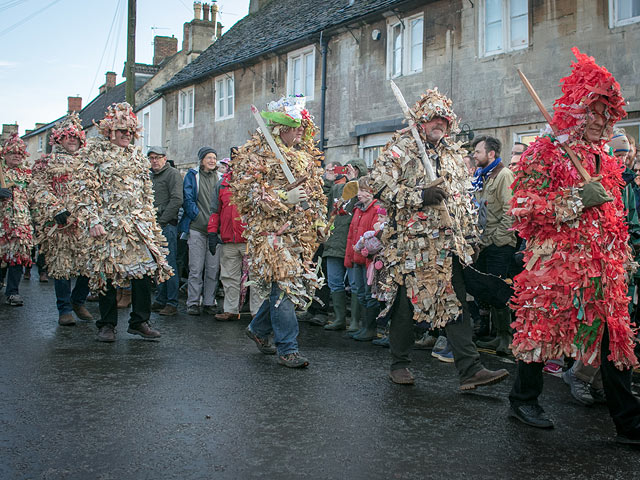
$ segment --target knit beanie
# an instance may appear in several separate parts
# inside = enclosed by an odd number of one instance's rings
[[[202,161],[205,156],[210,153],[212,153],[216,155],[217,158],[217,153],[213,148],[206,146],[204,147],[203,147],[198,151],[198,155],[199,161]]]

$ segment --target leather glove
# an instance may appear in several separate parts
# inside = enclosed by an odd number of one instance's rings
[[[213,256],[214,255],[215,255],[218,244],[222,243],[219,238],[218,234],[216,233],[209,233],[208,236],[208,244],[209,250]]]
[[[0,199],[9,199],[13,197],[11,189],[7,188],[0,188]]]
[[[585,184],[579,193],[585,208],[597,206],[607,202],[613,201],[613,198],[609,196],[600,182],[595,181]]]
[[[292,204],[297,204],[308,199],[307,194],[302,186],[299,186],[287,192],[286,191],[286,196],[285,203]]]
[[[443,202],[447,197],[446,192],[442,188],[435,186],[437,187],[431,187],[423,190],[422,194],[423,206],[428,206],[437,205]]]
[[[70,215],[71,214],[67,211],[63,211],[54,216],[55,221],[58,225],[62,226],[67,224],[67,220]]]

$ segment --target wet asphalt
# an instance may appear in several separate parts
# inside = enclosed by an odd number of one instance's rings
[[[556,422],[555,430],[545,431],[528,427],[506,417],[511,380],[467,394],[459,393],[454,365],[440,362],[427,351],[415,351],[413,367],[417,385],[410,387],[393,385],[388,379],[389,350],[347,339],[342,332],[331,332],[301,323],[299,347],[312,363],[306,370],[293,370],[277,365],[275,356],[264,356],[243,333],[249,319],[228,323],[217,322],[210,317],[186,316],[183,304],[174,318],[152,315],[152,322],[162,333],[161,341],[150,342],[126,333],[128,312],[121,310],[116,344],[96,343],[94,324],[80,321],[75,327],[58,327],[53,282],[40,284],[36,276],[20,284],[25,307],[0,306],[0,479],[227,479],[280,478],[305,479],[640,479],[640,449],[614,444],[614,427],[604,406],[583,407],[574,402],[561,379],[545,375],[545,390],[540,401]],[[512,361],[483,353],[486,367],[514,369]],[[89,310],[97,316],[97,303],[88,303]]]

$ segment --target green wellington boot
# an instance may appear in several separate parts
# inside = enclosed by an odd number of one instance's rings
[[[324,325],[324,329],[329,330],[344,330],[346,327],[346,291],[340,291],[338,292],[331,292],[331,298],[332,300],[335,318],[334,321]]]
[[[354,340],[361,341],[371,341],[377,338],[377,318],[380,311],[379,304],[374,307],[367,307],[365,310],[365,314],[364,329],[361,330],[352,337]]]
[[[351,298],[351,318],[347,332],[352,334],[360,330],[362,326],[362,309],[356,295],[352,293]]]

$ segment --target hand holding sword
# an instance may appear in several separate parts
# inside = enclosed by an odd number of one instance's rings
[[[301,185],[306,179],[306,177],[296,180],[287,163],[265,123],[258,109],[253,105],[251,105],[251,110],[253,115],[257,122],[261,132],[267,141],[268,144],[278,160],[287,180],[289,183],[287,190],[289,191]],[[299,203],[302,208],[306,210],[310,207],[307,201],[304,200]]]

